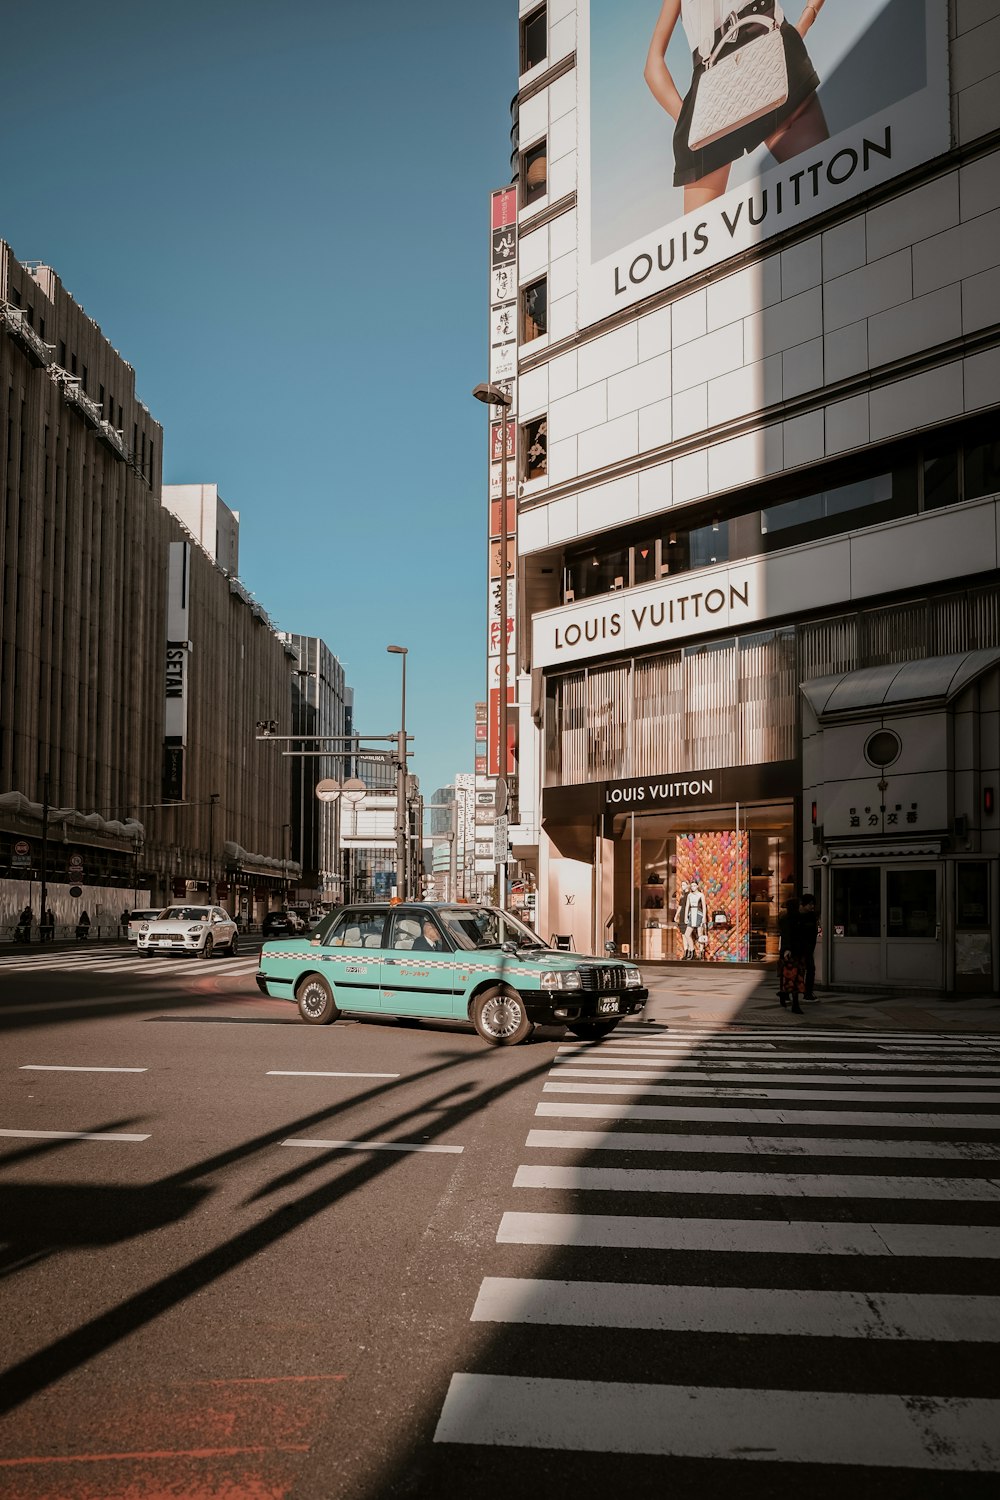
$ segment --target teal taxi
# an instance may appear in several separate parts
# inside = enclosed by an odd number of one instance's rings
[[[524,1041],[538,1024],[565,1025],[580,1038],[597,1039],[611,1032],[621,1018],[641,1012],[647,996],[638,967],[617,957],[596,957],[551,949],[530,928],[500,909],[483,905],[434,903],[371,903],[342,907],[330,913],[309,936],[264,942],[256,979],[262,993],[296,1003],[302,1020],[312,1025],[328,1025],[344,1012],[392,1017],[452,1020],[473,1025],[481,1038],[490,1045],[513,1045]]]

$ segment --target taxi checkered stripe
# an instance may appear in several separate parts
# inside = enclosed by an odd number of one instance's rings
[[[468,974],[479,973],[494,974],[500,977],[538,977],[540,969],[484,963],[456,963],[453,958],[428,958],[415,956],[409,961],[423,969],[454,970],[459,969]],[[308,961],[326,965],[347,962],[363,962],[367,959],[381,958],[382,954],[401,950],[363,949],[343,950],[336,953],[315,953],[308,956]],[[291,953],[270,951],[267,957],[277,960],[296,961],[306,961],[301,951]]]

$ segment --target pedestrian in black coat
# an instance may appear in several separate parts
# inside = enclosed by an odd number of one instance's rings
[[[805,891],[800,899],[799,920],[799,928],[801,936],[801,951],[805,966],[804,977],[804,999],[815,1000],[815,952],[819,931],[819,921],[814,894]]]
[[[803,1014],[798,1000],[804,988],[805,964],[802,955],[802,939],[798,898],[793,896],[788,898],[784,911],[779,921],[778,998],[783,1007],[790,1006],[792,1014]]]

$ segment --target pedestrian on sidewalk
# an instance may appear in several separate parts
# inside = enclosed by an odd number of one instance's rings
[[[15,942],[30,943],[31,928],[33,921],[33,913],[30,905],[26,905],[21,914],[15,930],[14,937]]]
[[[815,1001],[815,976],[816,972],[815,953],[819,931],[819,922],[814,894],[805,891],[801,896],[799,917],[802,942],[802,952],[805,966],[804,973],[804,1000]]]
[[[50,908],[46,907],[43,912],[40,922],[39,928],[40,942],[53,942],[55,929],[55,918]]]
[[[799,1001],[805,986],[805,963],[799,899],[791,895],[787,901],[779,923],[778,998],[782,1007],[790,1007],[793,1014],[803,1014]]]

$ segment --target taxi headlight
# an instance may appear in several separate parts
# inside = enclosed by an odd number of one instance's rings
[[[579,971],[570,970],[568,971],[544,971],[540,977],[540,987],[544,990],[579,990],[582,986],[582,980]]]
[[[626,971],[626,988],[641,988],[642,980],[641,972],[637,969],[631,968]]]

